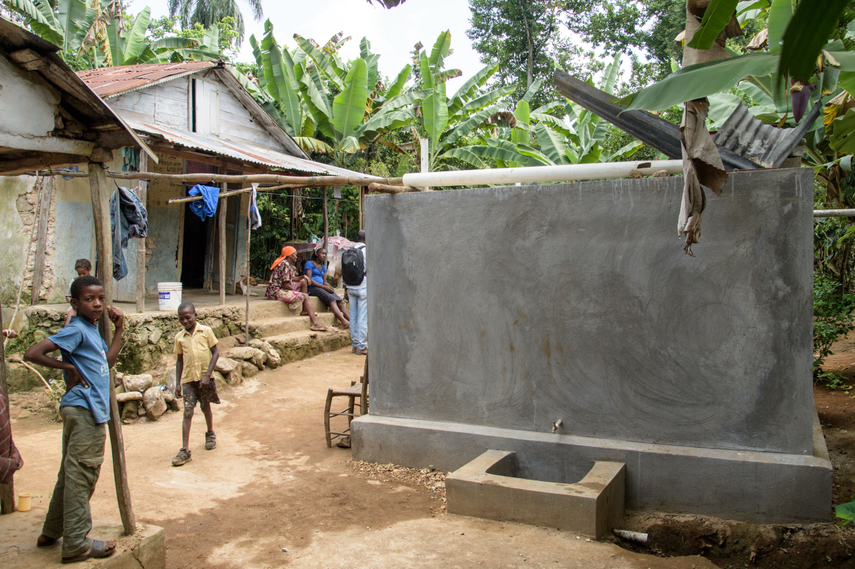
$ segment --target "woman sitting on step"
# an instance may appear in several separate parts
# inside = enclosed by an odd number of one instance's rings
[[[281,251],[281,255],[271,265],[272,274],[266,292],[266,299],[284,301],[291,310],[295,310],[302,305],[304,314],[308,315],[312,323],[311,330],[318,331],[328,331],[327,327],[320,325],[308,296],[305,292],[307,284],[306,277],[298,276],[294,264],[297,258],[296,249],[290,246],[285,246]]]
[[[310,296],[318,297],[326,306],[330,307],[332,311],[342,324],[344,329],[348,329],[349,325],[350,315],[348,310],[345,306],[342,298],[335,293],[335,289],[330,285],[325,283],[327,253],[325,249],[319,248],[313,254],[310,261],[307,261],[304,265],[304,269],[305,277],[309,279],[309,283],[307,291]]]

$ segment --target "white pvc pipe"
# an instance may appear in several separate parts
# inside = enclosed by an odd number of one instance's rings
[[[846,217],[855,216],[855,209],[833,209],[829,210],[814,210],[814,218],[829,217]]]
[[[403,176],[403,184],[407,186],[423,187],[432,186],[502,185],[520,183],[553,182],[623,178],[629,177],[631,170],[639,170],[642,175],[649,176],[660,170],[665,170],[670,174],[683,174],[683,165],[681,160],[667,160],[663,161],[601,163],[511,168],[500,168],[476,170],[447,171],[420,173],[408,173]]]

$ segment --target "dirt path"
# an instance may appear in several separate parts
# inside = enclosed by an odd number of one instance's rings
[[[165,527],[168,538],[168,567],[173,568],[373,567],[481,567],[656,568],[681,569],[714,567],[700,556],[665,559],[626,551],[612,544],[589,542],[572,534],[517,524],[499,523],[445,514],[440,490],[432,491],[405,472],[381,472],[372,477],[349,464],[350,451],[325,448],[322,415],[325,393],[329,386],[346,386],[361,373],[364,360],[345,349],[264,372],[238,388],[221,395],[223,404],[214,409],[218,448],[208,453],[203,447],[204,422],[195,420],[191,440],[193,461],[178,469],[169,465],[180,445],[181,414],[167,414],[155,423],[143,422],[124,428],[130,482],[136,515],[140,521]],[[27,462],[25,468],[16,478],[16,491],[37,494],[34,511],[25,515],[42,516],[54,481],[59,459],[60,425],[47,422],[40,414],[14,420],[15,438]],[[108,457],[92,503],[94,517],[118,519],[111,468]]]

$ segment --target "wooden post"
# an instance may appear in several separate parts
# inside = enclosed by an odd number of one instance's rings
[[[221,306],[225,305],[226,283],[226,218],[228,198],[220,199],[218,206],[219,210],[218,221],[219,242],[218,246],[219,276],[219,303]],[[221,167],[221,173],[227,174],[227,165],[224,160]],[[229,187],[223,182],[221,190],[226,191]]]
[[[98,162],[89,162],[90,189],[93,211],[97,255],[96,276],[104,283],[106,305],[111,307],[113,290],[111,225],[109,207],[110,191],[103,164]],[[111,370],[110,403],[111,416],[108,424],[113,461],[113,470],[119,509],[125,533],[129,535],[135,534],[135,517],[133,512],[127,476],[121,422],[116,399],[115,389],[112,383],[113,374]],[[108,346],[112,339],[111,325],[105,309],[100,320],[101,334]],[[97,148],[93,156],[98,152]]]
[[[358,204],[358,224],[360,230],[364,229],[364,199],[366,191],[366,187],[360,185],[359,189]]]
[[[323,195],[323,212],[324,230],[323,247],[325,251],[328,247],[329,231],[329,221],[328,210],[327,191],[327,187],[322,187]]]
[[[145,238],[137,239],[136,280],[136,313],[142,313],[145,311],[146,275],[146,247]],[[138,196],[143,206],[147,208],[147,196],[148,182],[144,180],[140,180],[138,192]],[[146,172],[148,168],[148,155],[144,152],[140,151],[140,159],[139,166],[141,172]]]
[[[250,304],[249,300],[250,284],[250,247],[251,227],[248,206],[247,211],[247,226],[246,249],[245,280],[246,278],[245,297],[245,340],[244,345],[248,346],[250,338],[249,327]]]
[[[36,252],[34,263],[33,282],[32,286],[31,305],[36,305],[39,301],[42,284],[47,235],[48,231],[50,207],[54,180],[53,176],[49,176],[42,179],[43,183],[40,192],[40,200],[37,230],[38,234]]]
[[[7,373],[5,355],[5,341],[0,334],[0,388],[5,399],[5,407],[6,417],[10,419],[10,405],[8,393],[7,378]],[[13,482],[9,484],[0,484],[0,514],[10,514],[15,510],[14,491],[14,487]],[[2,303],[0,303],[0,330],[4,329],[2,314]]]

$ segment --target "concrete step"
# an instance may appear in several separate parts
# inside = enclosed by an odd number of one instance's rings
[[[284,317],[268,318],[261,320],[250,320],[250,329],[251,337],[256,338],[266,338],[301,331],[308,331],[311,327],[311,319],[307,316],[299,316],[295,317]],[[319,323],[324,326],[328,326],[339,325],[338,321],[331,312],[319,312],[315,314]]]

